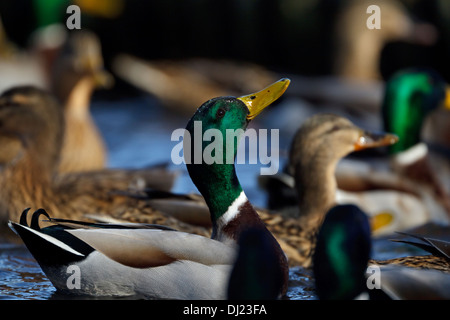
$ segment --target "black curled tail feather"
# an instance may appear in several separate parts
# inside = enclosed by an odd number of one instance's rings
[[[39,231],[40,230],[39,221],[39,217],[42,215],[46,216],[50,221],[52,219],[51,218],[47,212],[43,209],[41,208],[35,211],[32,215],[31,225],[28,225],[27,219],[28,215],[28,213],[31,208],[25,208],[21,214],[19,222],[22,226],[30,227],[35,230]]]
[[[25,208],[27,209],[23,210],[22,215],[21,213],[20,219],[19,221],[21,225],[29,227],[28,226],[27,219],[28,211],[32,208]]]
[[[40,208],[33,213],[32,218],[31,225],[30,227],[35,230],[39,231],[40,230],[39,221],[39,217],[42,215],[46,216],[49,219],[51,219],[47,212],[44,209]]]

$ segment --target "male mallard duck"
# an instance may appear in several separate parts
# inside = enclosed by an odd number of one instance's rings
[[[449,188],[450,170],[447,157],[446,165],[438,167],[430,166],[429,161],[433,161],[439,155],[428,152],[426,144],[421,141],[424,124],[430,114],[443,107],[450,111],[450,88],[438,73],[430,69],[409,69],[397,73],[387,83],[384,101],[382,107],[384,128],[398,135],[400,139],[399,143],[389,148],[393,169],[400,174],[402,178],[406,178],[414,182],[428,186],[436,202],[440,202],[450,216],[450,189],[445,190],[446,184]]]
[[[450,295],[448,288],[450,284],[450,243],[444,241],[420,237],[425,242],[418,246],[429,251],[433,255],[412,256],[381,261],[370,260],[371,252],[371,237],[369,223],[366,214],[354,205],[338,205],[329,210],[318,234],[316,250],[314,255],[313,264],[317,294],[320,299],[354,299],[364,293],[369,294],[371,299],[383,298],[400,299],[449,299]],[[374,272],[381,272],[375,276]]]
[[[57,225],[40,229],[38,221],[40,214],[49,215],[43,210],[35,211],[29,227],[26,220],[27,209],[23,212],[19,223],[10,222],[9,226],[18,233],[57,289],[66,292],[93,295],[123,295],[136,294],[148,297],[182,299],[226,299],[228,279],[236,254],[236,244],[241,234],[250,227],[262,230],[267,236],[267,240],[276,253],[274,257],[283,270],[283,283],[279,294],[284,294],[287,288],[288,268],[286,257],[275,239],[270,233],[246,197],[236,175],[234,163],[208,163],[203,159],[198,163],[187,163],[188,171],[194,183],[205,198],[210,211],[213,229],[211,238],[163,228],[149,229],[149,225],[103,225],[48,218]],[[238,98],[226,97],[211,99],[202,105],[187,124],[187,130],[195,142],[197,135],[211,129],[219,130],[225,136],[222,146],[232,143],[235,147],[231,150],[234,159],[237,152],[234,134],[230,143],[226,130],[238,130],[238,139],[251,120],[286,90],[290,80],[284,79],[257,93]],[[68,289],[68,270],[78,269],[81,275],[78,288]],[[197,132],[197,122],[202,122],[202,131]],[[197,147],[185,145],[185,156],[189,146],[193,152]],[[230,156],[223,152],[223,161]],[[202,154],[207,146],[201,145]]]
[[[175,178],[175,173],[160,167],[129,170],[107,169],[89,172],[58,174],[56,170],[60,154],[64,129],[63,112],[54,97],[43,90],[32,87],[17,87],[3,93],[0,97],[0,155],[1,170],[0,177],[2,188],[0,194],[0,220],[4,223],[9,219],[18,222],[20,212],[26,207],[44,207],[53,217],[64,218],[80,218],[87,214],[102,214],[118,217],[139,216],[144,222],[153,221],[171,223],[161,216],[159,221],[157,211],[152,209],[150,201],[140,201],[118,193],[129,188],[151,187],[164,191],[170,190]],[[159,198],[158,193],[152,198]]]
[[[95,89],[101,87],[109,87],[114,79],[104,69],[100,43],[95,34],[87,31],[75,31],[69,33],[66,41],[54,63],[51,75],[51,88],[61,104],[64,108],[65,124],[64,138],[59,168],[59,172],[69,172],[102,169],[106,164],[107,153],[105,143],[101,134],[98,129],[90,112],[91,97]]]

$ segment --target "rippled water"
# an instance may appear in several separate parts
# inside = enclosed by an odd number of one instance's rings
[[[109,150],[109,167],[142,167],[150,164],[170,161],[170,153],[176,142],[170,141],[170,135],[174,129],[185,127],[188,117],[175,114],[159,108],[157,103],[150,96],[113,102],[98,102],[93,105],[92,109],[96,120],[106,140]],[[24,299],[28,300],[41,299],[70,299],[71,297],[59,295],[41,270],[39,266],[24,246],[20,244],[0,243],[0,299]],[[295,300],[315,299],[311,272],[302,268],[292,268],[290,272],[290,282],[288,297]],[[264,194],[258,190],[257,181],[260,165],[243,164],[237,166],[237,173],[245,191],[251,202],[259,206],[265,206]],[[398,256],[398,249],[403,247],[398,244],[393,244],[383,239],[375,243],[375,257],[384,258]],[[196,190],[188,175],[184,166],[172,166],[173,169],[180,170],[181,174],[174,188],[174,192],[190,192]],[[289,141],[284,141],[279,142],[282,148],[287,146]]]

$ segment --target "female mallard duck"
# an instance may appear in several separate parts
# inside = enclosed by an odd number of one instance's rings
[[[50,219],[56,225],[40,229],[38,223],[40,213],[48,216],[42,209],[34,213],[30,227],[27,223],[26,210],[21,216],[20,223],[10,222],[10,226],[19,234],[56,288],[65,292],[93,295],[123,295],[136,294],[148,297],[180,299],[226,299],[228,278],[236,255],[236,244],[241,234],[250,227],[263,231],[277,254],[273,257],[283,270],[283,283],[278,294],[284,294],[287,288],[288,268],[286,257],[275,239],[270,233],[246,197],[236,175],[234,163],[207,163],[203,158],[200,163],[187,163],[187,168],[192,180],[204,197],[210,211],[213,229],[211,238],[163,228],[149,229],[149,225],[103,225],[64,220]],[[234,134],[231,138],[225,135],[226,130],[237,130],[240,137],[251,120],[286,90],[290,80],[283,79],[260,92],[239,98],[225,97],[212,99],[202,105],[187,124],[187,131],[194,137],[211,129],[219,130],[224,136],[223,146],[231,143],[235,148],[231,150],[234,159],[237,152]],[[78,287],[73,289],[68,288],[67,267],[78,267],[82,276]],[[194,127],[196,122],[202,122],[202,131],[198,132]],[[207,146],[201,145],[202,154]],[[224,151],[223,160],[229,159]],[[197,147],[192,144],[192,152]]]
[[[370,215],[380,212],[385,213],[377,217],[385,219],[383,227],[376,230],[375,235],[390,233],[420,225],[431,220],[440,222],[447,221],[448,204],[449,200],[430,168],[422,158],[426,153],[426,147],[419,139],[423,120],[428,113],[436,109],[446,101],[446,86],[442,78],[432,71],[420,70],[407,70],[399,73],[387,82],[383,110],[385,126],[385,130],[399,136],[399,142],[392,145],[392,151],[398,150],[398,156],[393,155],[390,160],[396,164],[391,166],[388,160],[371,159],[370,163],[346,158],[339,162],[336,171],[336,177],[338,189],[337,198],[338,203],[352,202],[359,205]],[[278,211],[287,205],[296,206],[297,198],[294,187],[294,172],[290,171],[279,175],[265,181],[265,186],[268,190],[269,206]],[[417,160],[412,159],[408,154],[420,154]],[[407,150],[415,144],[419,144],[406,153],[402,152]],[[408,162],[412,167],[398,164]],[[417,177],[418,173],[422,173],[422,178]]]
[[[95,88],[111,86],[113,78],[103,68],[103,60],[99,40],[94,34],[86,31],[76,31],[70,33],[55,62],[52,68],[51,79],[51,88],[61,104],[64,108],[65,126],[64,138],[59,167],[59,172],[71,172],[101,169],[105,167],[107,158],[106,146],[102,136],[95,124],[90,111],[91,97]]]
[[[290,221],[297,221],[297,231],[280,237],[299,251],[299,264],[310,267],[312,254],[314,247],[315,235],[325,214],[336,202],[337,186],[335,176],[335,169],[338,162],[341,158],[354,151],[393,144],[397,141],[397,136],[390,134],[375,134],[363,130],[344,118],[336,115],[328,114],[318,114],[306,120],[298,131],[292,143],[289,161],[289,170],[295,177],[295,186],[297,194],[291,207],[282,213],[288,218],[282,224],[286,224]],[[287,182],[294,188],[294,181]],[[277,232],[271,231],[277,236]]]
[[[340,77],[362,81],[376,81],[382,79],[379,70],[379,65],[382,49],[388,42],[401,41],[424,45],[431,45],[437,40],[437,29],[431,24],[417,22],[413,20],[407,10],[400,1],[389,1],[359,0],[357,1],[346,1],[345,6],[341,8],[336,23],[334,38],[335,53],[334,66],[334,73]],[[381,12],[381,28],[377,30],[369,29],[367,25],[367,19],[371,16],[365,13],[370,5],[377,5]]]
[[[450,299],[450,294],[448,288],[450,284],[450,243],[441,240],[419,237],[423,242],[417,245],[433,254],[431,255],[402,257],[383,261],[370,260],[371,252],[371,236],[369,224],[366,214],[354,205],[338,205],[329,210],[318,233],[316,250],[314,255],[313,266],[317,294],[320,299],[349,299],[362,298],[363,292],[372,299],[388,298],[395,299]],[[403,241],[407,243],[417,244],[407,241]],[[381,272],[375,276],[374,272]]]
[[[298,235],[302,240],[297,246],[303,258],[302,266],[310,266],[315,242],[315,236],[325,214],[337,201],[337,186],[335,176],[335,170],[338,162],[341,158],[354,151],[383,146],[390,145],[396,142],[398,138],[391,134],[377,134],[365,131],[344,118],[333,114],[318,114],[305,121],[298,131],[292,143],[289,160],[289,170],[295,177],[295,186],[297,194],[297,201],[295,207],[285,213],[291,219],[298,220],[301,227]],[[308,232],[309,236],[301,235]],[[290,244],[288,236],[286,240]]]
[[[32,87],[17,87],[3,93],[0,97],[0,161],[1,165],[0,180],[3,186],[0,193],[0,220],[4,226],[8,219],[18,221],[20,212],[26,207],[44,207],[52,216],[60,218],[80,218],[89,213],[120,217],[129,217],[136,220],[136,215],[145,222],[150,221],[171,223],[162,215],[157,216],[160,211],[152,209],[151,201],[140,201],[118,193],[129,188],[152,187],[164,191],[170,190],[176,175],[160,167],[133,170],[107,169],[96,171],[59,175],[56,171],[60,154],[64,129],[63,112],[55,99],[45,91]],[[159,198],[160,194],[155,194],[153,198]]]

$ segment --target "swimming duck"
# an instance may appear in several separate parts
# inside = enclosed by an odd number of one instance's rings
[[[180,299],[226,299],[228,279],[236,254],[236,244],[242,233],[249,228],[262,229],[276,254],[274,258],[283,270],[283,282],[279,295],[285,294],[287,288],[288,268],[286,257],[275,239],[270,233],[246,197],[236,175],[234,163],[207,163],[203,158],[200,163],[186,161],[189,174],[208,204],[213,227],[211,238],[168,229],[133,224],[119,225],[103,225],[64,220],[53,219],[42,209],[34,213],[29,227],[26,217],[28,209],[22,213],[19,223],[13,222],[8,223],[21,237],[55,287],[64,292],[93,295],[123,295],[136,294],[148,297]],[[193,127],[201,121],[203,130],[216,129],[223,133],[227,130],[240,128],[241,136],[251,120],[285,91],[289,83],[289,79],[283,79],[259,92],[239,98],[225,97],[212,99],[200,106],[185,128],[194,137],[199,134]],[[67,267],[78,267],[82,275],[78,288],[68,290]],[[38,219],[42,213],[57,225],[40,229]],[[231,151],[234,159],[238,150],[234,135],[232,141],[226,140],[223,144],[235,144]],[[195,151],[196,146],[185,144],[185,150]],[[223,153],[223,161],[231,156]],[[207,145],[202,145],[199,150],[204,151]]]
[[[0,147],[1,151],[0,162],[1,166],[0,179],[3,186],[0,195],[0,220],[5,227],[8,219],[18,221],[20,212],[27,206],[45,207],[52,216],[60,218],[81,218],[86,214],[101,214],[118,217],[139,216],[142,222],[155,221],[170,223],[176,220],[168,216],[168,220],[156,210],[152,209],[150,202],[131,198],[117,192],[133,188],[148,187],[167,192],[172,187],[176,174],[160,166],[131,170],[107,169],[88,172],[59,174],[56,170],[59,159],[64,129],[64,118],[62,109],[52,95],[45,91],[34,87],[25,86],[14,88],[3,93],[0,97]],[[151,198],[159,198],[158,193]]]
[[[335,175],[335,170],[338,163],[342,158],[352,152],[365,149],[390,145],[397,142],[398,138],[391,134],[377,134],[368,132],[356,126],[346,118],[331,114],[316,114],[305,121],[297,132],[291,144],[289,160],[287,167],[288,174],[280,174],[281,179],[275,178],[280,182],[276,184],[270,183],[268,193],[270,197],[280,196],[280,191],[287,190],[279,188],[284,184],[294,188],[295,192],[290,198],[292,199],[288,207],[278,210],[288,216],[303,219],[307,217],[317,217],[319,223],[328,209],[339,201],[339,197]]]
[[[402,257],[383,261],[376,261],[371,259],[371,233],[367,215],[355,205],[347,204],[333,207],[327,214],[318,234],[316,249],[313,260],[316,289],[319,299],[360,299],[364,298],[381,299],[448,299],[450,295],[448,288],[450,281],[450,262],[449,249],[450,243],[444,241],[417,236],[423,243],[418,244],[421,248],[431,252],[431,255]],[[412,242],[400,240],[407,243]]]
[[[113,77],[104,70],[100,42],[96,35],[88,31],[82,30],[69,33],[66,41],[52,66],[51,79],[51,90],[64,108],[65,124],[64,138],[59,168],[59,172],[71,172],[101,169],[106,166],[107,156],[106,146],[102,136],[98,129],[90,112],[91,98],[94,90],[98,88],[108,88],[112,85]]]

